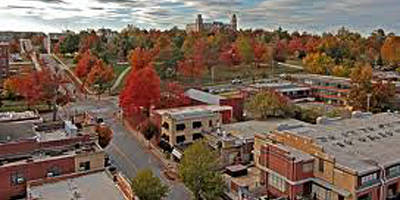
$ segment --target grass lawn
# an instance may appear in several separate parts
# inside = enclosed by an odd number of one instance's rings
[[[118,65],[114,65],[113,69],[114,69],[115,78],[117,79],[122,72],[127,68],[130,66],[128,65],[120,65],[116,64]]]

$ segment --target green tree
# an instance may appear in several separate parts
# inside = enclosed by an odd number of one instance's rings
[[[73,53],[77,51],[78,51],[79,47],[80,39],[79,35],[73,34],[68,34],[65,38],[60,44],[60,52],[64,54],[67,53]]]
[[[244,35],[242,35],[238,37],[235,43],[238,48],[240,53],[243,58],[243,61],[247,64],[249,64],[253,62],[254,60],[254,51],[249,37]]]
[[[219,164],[217,154],[209,149],[207,145],[204,141],[198,141],[189,147],[184,153],[183,158],[179,166],[179,174],[184,183],[192,192],[196,200],[204,199],[211,200],[219,199],[224,190],[224,182],[222,177],[220,173],[217,169]]]
[[[269,117],[286,117],[291,115],[290,111],[291,106],[285,98],[281,95],[273,91],[262,91],[254,96],[250,98],[250,99],[246,104],[247,109],[254,115],[254,117],[261,119],[266,119]]]
[[[149,169],[142,169],[144,170],[139,170],[135,177],[133,178],[131,187],[134,194],[141,200],[159,200],[163,198],[164,197],[166,197],[169,191],[169,187],[166,185],[162,183],[160,179],[154,176],[153,172]]]

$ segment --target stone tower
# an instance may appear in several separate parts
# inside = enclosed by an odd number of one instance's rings
[[[237,19],[236,14],[233,14],[232,18],[231,19],[231,25],[232,29],[236,31],[237,29]]]
[[[196,27],[196,32],[200,32],[203,28],[203,22],[202,15],[200,14],[198,14],[195,25]]]

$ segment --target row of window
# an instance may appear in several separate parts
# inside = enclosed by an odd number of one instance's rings
[[[378,172],[370,174],[361,177],[361,185],[363,185],[373,183],[377,181],[379,177],[378,174]],[[396,165],[398,166],[394,166],[387,169],[387,177],[391,178],[394,177],[400,176],[400,165]]]
[[[198,129],[202,127],[203,127],[202,121],[195,121],[193,122],[192,123],[192,129]],[[182,131],[186,129],[186,125],[183,123],[181,124],[177,124],[176,127],[176,131]],[[209,120],[209,127],[212,127],[213,125],[213,121],[211,120]],[[169,129],[169,125],[167,123],[163,123],[166,125],[163,125],[164,128]]]
[[[284,192],[286,191],[286,183],[284,179],[274,174],[268,174],[268,184],[278,190],[283,193]]]
[[[187,138],[183,135],[181,136],[177,136],[176,139],[176,143],[181,144],[179,143],[184,143],[186,139]],[[201,133],[196,133],[192,135],[192,139],[193,141],[196,140],[200,139],[204,136],[201,135]],[[168,137],[168,141],[169,141],[169,137],[167,136]]]
[[[12,172],[10,176],[10,181],[11,185],[15,185],[24,184],[26,181],[25,174],[22,172]],[[63,173],[62,172],[61,168],[57,166],[53,166],[47,170],[47,177],[54,177],[59,176]],[[79,163],[79,171],[85,171],[90,170],[90,161],[85,161],[87,162],[83,162]]]

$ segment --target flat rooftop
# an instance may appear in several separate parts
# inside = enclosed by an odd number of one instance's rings
[[[295,119],[287,118],[289,119],[276,118],[272,118],[264,121],[253,120],[222,125],[222,130],[225,131],[231,135],[240,139],[253,139],[256,134],[267,134],[274,130],[281,124],[306,124],[306,123]]]
[[[186,120],[204,118],[217,116],[218,114],[208,110],[194,110],[192,111],[186,111],[170,113],[167,113],[171,118],[177,120],[177,121]]]
[[[210,94],[210,93],[195,89],[190,89],[185,92],[185,94],[186,96],[194,100],[210,104],[214,105],[218,105],[220,104],[220,100],[225,99],[225,98],[218,95]]]
[[[311,90],[311,88],[302,86],[295,83],[283,81],[282,82],[266,83],[258,83],[250,85],[252,87],[258,89],[262,89],[266,88],[269,89],[273,89],[280,92],[285,92],[300,91],[304,91]]]
[[[103,171],[74,178],[63,180],[57,182],[44,184],[37,186],[30,186],[28,195],[34,199],[36,198],[44,200],[55,200],[53,199],[61,200],[82,199],[109,200],[125,200],[123,193],[118,189],[110,177]]]
[[[165,113],[173,114],[185,112],[200,111],[208,111],[217,112],[229,110],[232,110],[232,107],[230,106],[209,105],[199,105],[197,106],[193,106],[181,107],[166,109],[161,109],[153,111],[153,112],[158,114],[160,115],[167,114]]]
[[[337,163],[343,167],[353,170],[360,174],[364,174],[379,169],[377,164],[387,167],[400,162],[400,115],[392,113],[369,114],[363,113],[350,119],[334,119],[326,120],[323,124],[296,126],[294,127],[288,126],[280,131],[282,131],[311,138],[317,144],[321,146],[325,152],[334,157]]]
[[[23,121],[19,122],[14,122],[0,123],[0,144],[12,141],[24,139],[30,139],[35,138],[36,134],[33,128],[34,124],[34,121]]]
[[[346,83],[350,84],[350,79],[348,78],[332,76],[323,75],[313,74],[289,74],[289,76],[294,78],[311,79],[318,80],[333,81],[337,82]]]
[[[77,154],[92,153],[101,152],[102,150],[94,143],[87,144],[76,146],[75,144],[71,145],[54,148],[48,149],[50,148],[44,149],[36,149],[32,152],[21,154],[15,155],[17,154],[10,155],[0,156],[0,164],[1,162],[0,168],[4,167],[17,166],[24,164],[28,162],[38,162],[69,157],[79,155]]]

